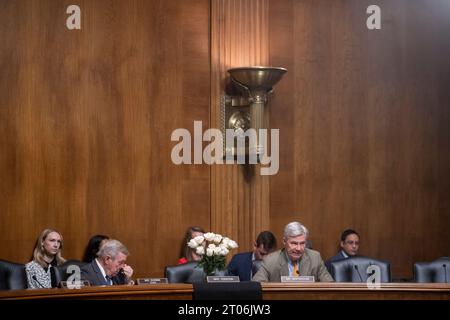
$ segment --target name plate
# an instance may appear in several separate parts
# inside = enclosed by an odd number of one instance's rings
[[[210,283],[231,283],[240,282],[240,280],[238,276],[207,276],[207,282]]]
[[[138,285],[149,284],[166,284],[168,283],[168,279],[166,278],[139,278],[137,279],[137,283]]]
[[[90,286],[90,282],[88,280],[85,280],[81,281],[61,281],[59,285],[60,288],[69,289],[79,289],[83,287]]]
[[[291,276],[282,276],[281,278],[281,282],[284,283],[311,283],[315,282],[315,280],[314,276],[299,276],[295,277]]]

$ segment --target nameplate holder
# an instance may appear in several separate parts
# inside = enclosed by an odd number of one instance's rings
[[[166,284],[168,283],[168,279],[166,278],[138,278],[137,280],[137,284],[139,285],[143,285],[160,284]]]
[[[238,276],[207,276],[207,282],[210,283],[233,283],[240,282],[240,280]]]
[[[299,276],[295,277],[291,276],[282,276],[281,278],[281,282],[284,283],[314,283],[315,281],[315,280],[314,276]]]
[[[69,289],[79,289],[83,287],[88,287],[90,286],[90,282],[88,280],[85,280],[81,281],[69,281],[71,282],[65,281],[61,281],[59,286],[60,288]]]

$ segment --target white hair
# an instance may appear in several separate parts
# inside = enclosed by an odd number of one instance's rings
[[[295,237],[304,235],[308,236],[308,232],[309,233],[306,227],[300,223],[298,222],[292,222],[288,224],[287,224],[284,229],[284,238],[287,239],[291,237]]]
[[[129,255],[129,251],[128,250],[120,241],[112,239],[113,240],[109,240],[104,244],[102,245],[98,253],[98,257],[104,257],[109,256],[113,259],[116,259],[115,258],[119,252],[120,252],[127,256]]]

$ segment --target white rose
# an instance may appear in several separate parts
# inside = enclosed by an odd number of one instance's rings
[[[191,239],[187,244],[190,248],[194,249],[198,247],[198,243],[193,239]]]
[[[208,249],[209,248],[214,250],[216,247],[217,246],[213,243],[212,243],[208,245]]]
[[[213,240],[215,236],[215,235],[216,234],[209,232],[204,234],[204,238],[209,242],[213,241]]]
[[[197,236],[194,238],[192,239],[195,240],[195,243],[196,241],[198,245],[202,244],[204,240],[204,237],[202,236]]]
[[[213,249],[214,255],[220,255],[221,249],[220,247],[216,247]]]
[[[219,234],[216,234],[213,240],[214,243],[219,244],[221,241],[223,237]]]
[[[225,256],[229,253],[229,250],[226,248],[220,248],[220,255]]]
[[[238,248],[238,245],[235,241],[231,240],[227,243],[229,244],[227,245],[229,249],[233,249]]]
[[[206,252],[205,251],[203,246],[198,246],[196,249],[196,254],[198,255],[202,255]]]
[[[206,255],[210,257],[213,256],[214,252],[214,249],[208,248],[206,250]]]

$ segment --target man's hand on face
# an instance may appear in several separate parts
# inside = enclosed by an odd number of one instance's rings
[[[127,279],[131,279],[131,278],[133,274],[133,269],[128,265],[124,265],[123,269],[124,273],[127,278]]]

